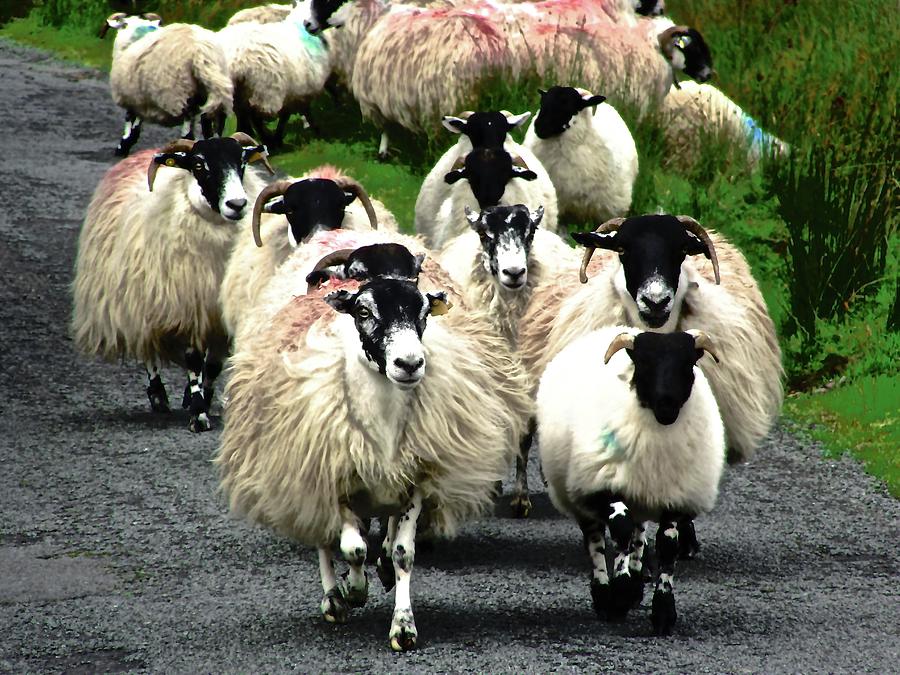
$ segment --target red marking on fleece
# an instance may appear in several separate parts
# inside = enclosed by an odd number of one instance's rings
[[[309,171],[305,176],[307,178],[314,178],[334,180],[341,178],[346,178],[347,176],[342,170],[332,165],[323,165]]]

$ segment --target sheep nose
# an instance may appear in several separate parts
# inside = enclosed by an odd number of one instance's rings
[[[517,281],[525,274],[526,270],[524,267],[510,267],[502,270],[502,273],[508,277],[512,281]]]
[[[668,305],[670,299],[666,297],[659,301],[655,301],[645,296],[643,301],[649,312],[658,313],[664,311]]]
[[[410,374],[414,373],[420,369],[424,363],[424,358],[420,357],[415,359],[403,358],[396,358],[394,361],[394,365],[398,368]]]
[[[247,203],[247,199],[241,198],[243,199],[235,199],[226,201],[226,205],[230,208],[235,211],[241,211],[246,207]]]

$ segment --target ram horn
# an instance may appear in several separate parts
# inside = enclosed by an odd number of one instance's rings
[[[458,118],[463,119],[467,119],[476,113],[475,112],[475,111],[470,110],[466,110],[457,115]]]
[[[594,95],[592,92],[584,88],[579,87],[575,87],[575,91],[584,98],[588,98]]]
[[[377,231],[378,227],[377,219],[374,207],[368,194],[361,184],[354,179],[349,177],[339,177],[334,179],[334,182],[342,189],[353,193],[358,197],[364,208],[368,217],[372,229]]]
[[[604,364],[608,364],[608,363],[614,354],[624,348],[627,349],[633,349],[634,345],[634,336],[626,331],[617,335],[610,344],[605,354],[604,360]]]
[[[714,360],[719,364],[720,360],[716,352],[711,339],[707,334],[699,330],[692,329],[692,330],[685,331],[694,338],[696,348],[704,351],[711,355]]]
[[[695,235],[706,245],[709,252],[709,257],[713,267],[716,284],[720,285],[721,281],[717,255],[712,241],[709,235],[703,228],[698,221],[689,216],[684,215],[680,215],[675,217],[684,225],[685,229]]]
[[[158,154],[176,152],[189,152],[193,147],[195,141],[188,139],[177,139],[172,141],[158,151]],[[160,164],[156,163],[155,156],[151,160],[148,169],[148,183],[149,191],[153,191],[156,175]]]
[[[162,18],[159,14],[152,12],[142,13],[141,17],[149,21],[156,21],[161,22]]]
[[[261,145],[257,141],[247,134],[243,132],[236,132],[231,135],[232,139],[236,140],[244,147]],[[254,155],[249,161],[251,162],[262,161],[270,175],[274,175],[275,171],[268,160],[267,153],[260,153],[258,157]]]
[[[465,167],[465,162],[467,155],[462,154],[457,157],[449,172],[459,171]]]
[[[587,268],[595,251],[595,247],[586,247],[579,273],[580,282],[585,285],[588,281],[587,272]],[[617,231],[625,219],[620,217],[608,220],[599,226],[594,233],[605,233]]]
[[[98,37],[101,39],[105,38],[105,36],[110,28],[109,21],[117,21],[128,17],[127,13],[119,12],[111,15],[107,18],[98,32]]]
[[[345,264],[355,249],[341,249],[332,252],[326,255],[316,263],[312,271],[313,272],[321,271],[333,266]]]
[[[687,34],[690,29],[688,26],[676,25],[668,28],[658,35],[658,42],[660,49],[665,56],[670,60],[672,52],[674,39],[680,35]]]
[[[511,157],[512,165],[522,168],[526,170],[530,170],[530,169],[522,157],[517,155]]]
[[[260,220],[263,208],[267,202],[277,196],[282,196],[293,183],[288,180],[282,180],[269,185],[260,192],[254,205],[251,228],[255,244],[258,248],[263,246],[260,233]]]

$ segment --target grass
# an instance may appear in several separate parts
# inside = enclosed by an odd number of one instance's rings
[[[792,145],[789,162],[763,162],[762,170],[750,170],[743,154],[713,134],[700,138],[698,160],[687,164],[665,146],[659,122],[651,116],[639,120],[635,111],[620,108],[636,139],[641,168],[634,194],[632,211],[687,213],[727,236],[745,252],[779,330],[790,390],[784,413],[812,430],[831,454],[850,450],[897,495],[900,478],[898,431],[900,340],[900,240],[898,232],[896,116],[900,69],[892,68],[900,17],[888,0],[859,3],[803,3],[790,0],[668,0],[673,19],[699,28],[711,45],[720,79],[715,83],[764,126]],[[286,148],[274,158],[275,165],[294,176],[327,162],[356,177],[397,215],[402,228],[410,232],[418,186],[437,156],[455,139],[439,128],[420,136],[390,129],[396,153],[388,164],[376,161],[379,131],[361,117],[355,102],[346,94],[336,100],[324,95],[315,103],[312,118],[319,128],[315,136],[296,125],[289,129]],[[108,69],[112,40],[98,41],[94,33],[111,6],[103,0],[45,0],[41,11],[0,28],[0,35],[52,51],[72,61]],[[473,93],[471,109],[535,110],[538,103],[537,88],[556,83],[554,76],[533,74],[517,81],[499,72]],[[160,12],[168,22],[191,19],[216,28],[237,8],[258,4],[256,0],[146,0],[139,10]],[[823,384],[843,383],[822,393]]]

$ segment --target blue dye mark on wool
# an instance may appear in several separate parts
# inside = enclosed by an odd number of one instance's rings
[[[763,130],[755,120],[747,114],[743,113],[742,118],[742,122],[745,128],[749,140],[752,147],[759,150],[763,150],[769,147],[772,143],[772,136]]]
[[[624,449],[620,444],[614,431],[607,429],[601,434],[600,441],[601,447],[603,451],[613,458],[617,458],[624,455]]]
[[[158,30],[159,27],[154,25],[143,25],[138,27],[134,30],[132,42],[136,41],[147,35],[149,33]]]
[[[322,39],[319,36],[310,34],[305,28],[302,22],[296,22],[299,31],[301,40],[303,43],[305,48],[311,53],[321,52],[326,49],[326,45]]]

